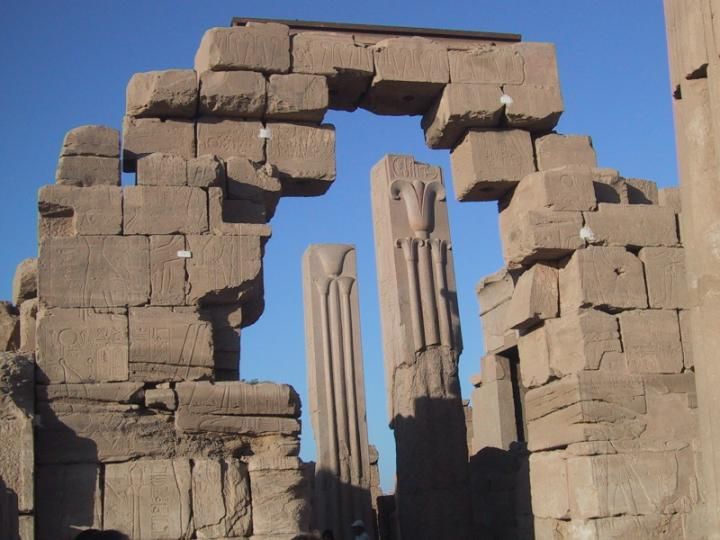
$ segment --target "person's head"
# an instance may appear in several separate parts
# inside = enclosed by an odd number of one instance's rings
[[[355,520],[351,525],[351,530],[354,535],[358,535],[363,533],[364,531],[365,533],[365,526],[363,521],[361,520]]]
[[[322,532],[321,539],[324,540],[334,540],[334,534],[332,530],[328,529],[327,529]]]

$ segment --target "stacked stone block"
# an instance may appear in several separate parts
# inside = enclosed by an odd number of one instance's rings
[[[598,169],[588,138],[550,135],[534,139],[534,153],[540,171],[528,174],[500,202],[500,226],[506,270],[483,281],[479,290],[488,355],[483,362],[482,378],[473,395],[476,409],[485,404],[474,427],[477,446],[508,448],[507,432],[528,445],[529,475],[535,538],[573,538],[583,535],[593,538],[683,538],[683,524],[701,497],[695,463],[698,432],[694,372],[687,334],[687,292],[683,248],[679,238],[678,206],[672,192],[659,193],[653,182],[623,178],[613,170]],[[519,359],[517,388],[504,390],[492,374],[510,358]],[[520,432],[514,434],[512,421],[521,418]],[[520,516],[519,506],[510,510]]]

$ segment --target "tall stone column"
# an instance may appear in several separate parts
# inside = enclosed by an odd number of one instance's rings
[[[462,349],[445,193],[440,168],[416,162],[412,156],[387,155],[372,169],[372,201],[387,384],[391,423],[395,436],[397,452],[397,513],[402,537],[411,539],[470,538],[470,511],[468,486],[466,432],[458,375],[458,359]]]
[[[340,244],[315,244],[306,249],[303,261],[304,293],[310,409],[317,448],[315,495],[316,505],[315,524],[320,530],[333,529],[336,538],[344,538],[352,522],[361,518],[371,531],[372,511],[370,494],[371,476],[367,430],[364,382],[359,317],[356,264],[356,253],[353,246]]]
[[[720,365],[717,352],[720,348],[720,334],[717,329],[720,312],[720,252],[717,245],[720,232],[720,52],[717,1],[664,0],[671,80],[674,98],[673,102],[680,178],[682,211],[681,227],[686,256],[691,326],[691,338],[696,377],[701,446],[706,514],[696,519],[707,532],[707,538],[720,539],[720,395],[717,391],[720,380]]]

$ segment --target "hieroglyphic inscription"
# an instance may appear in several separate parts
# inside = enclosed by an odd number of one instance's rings
[[[445,47],[433,41],[417,37],[410,38],[393,38],[379,42],[374,48],[374,55],[376,71],[375,79],[386,80],[411,81],[429,83],[447,83],[449,79],[448,53]]]
[[[211,154],[224,159],[232,157],[243,157],[255,162],[260,162],[264,160],[265,155],[264,151],[265,139],[259,137],[260,130],[263,126],[261,122],[230,119],[208,118],[199,118],[197,125],[197,149],[198,155]]]
[[[250,384],[242,382],[225,382],[221,383],[199,382],[185,382],[177,384],[176,389],[180,406],[188,408],[191,412],[199,414],[286,416],[297,417],[300,411],[300,398],[291,386],[269,383]]]
[[[150,236],[150,267],[151,305],[183,305],[185,301],[185,259],[177,256],[178,251],[185,250],[185,236],[178,236],[164,235],[160,236]]]
[[[39,312],[37,328],[37,373],[38,381],[42,383],[73,383],[123,381],[128,379],[128,346],[127,315],[124,310],[101,312],[90,309],[50,309]]]
[[[139,540],[152,540],[182,538],[188,538],[191,532],[191,504],[190,500],[191,480],[190,462],[186,459],[139,461],[127,463],[109,464],[105,466],[105,494],[104,527],[126,531],[131,538]]]
[[[227,459],[220,461],[200,459],[193,462],[192,483],[193,521],[199,538],[244,537],[251,533],[251,504],[250,483],[246,464],[236,459]]]
[[[281,174],[292,178],[307,179],[332,180],[335,178],[335,134],[334,127],[330,125],[324,125],[318,127],[285,123],[269,123],[268,126],[271,131],[271,138],[268,143],[268,162],[277,168]]]
[[[289,43],[288,27],[277,24],[260,24],[251,26],[228,28],[213,28],[204,35],[195,59],[195,67],[197,71],[213,70],[218,71],[244,69],[268,72],[287,72],[290,65]]]
[[[335,36],[322,33],[305,32],[294,36],[292,45],[293,67],[293,72],[315,74],[331,76],[341,73],[354,72],[361,74],[373,75],[373,55],[370,49],[356,44],[351,36]]]
[[[194,432],[214,432],[249,435],[263,435],[272,434],[295,435],[300,434],[300,422],[294,418],[270,416],[249,416],[202,414],[195,414],[187,408],[180,407],[175,415],[176,427],[179,431]]]
[[[148,239],[143,237],[89,236],[68,238],[47,238],[40,243],[38,289],[40,302],[49,307],[106,307],[144,304],[149,296],[149,259]]]
[[[128,186],[123,191],[123,206],[124,226],[123,231],[125,235],[146,234],[201,233],[208,230],[207,200],[207,194],[200,188],[180,186]]]
[[[108,186],[101,186],[79,187],[59,185],[51,185],[42,187],[38,195],[39,223],[40,238],[55,236],[98,235],[111,235],[120,234],[122,227],[122,196],[120,187]]]
[[[468,51],[449,51],[450,77],[453,83],[478,83],[520,85],[525,81],[525,60],[519,50],[511,46],[492,46]]]

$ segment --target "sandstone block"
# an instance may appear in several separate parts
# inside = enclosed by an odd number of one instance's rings
[[[71,540],[85,528],[102,528],[103,506],[103,498],[99,483],[99,467],[95,463],[72,464],[43,466],[37,468],[37,487],[38,495],[35,519],[37,526],[37,540]]]
[[[135,117],[173,117],[190,118],[194,117],[197,110],[198,96],[198,84],[196,73],[192,70],[176,70],[154,71],[133,74],[128,84],[126,94],[126,114]]]
[[[148,239],[142,237],[84,236],[69,238],[48,238],[40,242],[40,254],[38,268],[38,289],[40,303],[50,307],[108,307],[145,304],[150,294]]]
[[[497,200],[520,181],[525,176],[535,171],[532,143],[528,132],[519,130],[487,131],[471,129],[451,153],[451,163],[456,198],[461,201],[478,201]]]
[[[329,101],[329,108],[352,111],[356,109],[362,96],[366,92],[374,73],[374,62],[372,50],[356,42],[352,36],[345,34],[336,34],[328,32],[301,32],[292,37],[292,60],[293,72],[320,75],[325,76],[330,90]]]
[[[691,330],[691,315],[689,311],[685,310],[682,310],[678,312],[682,344],[684,365],[686,369],[694,368],[693,352]]]
[[[38,302],[37,297],[22,303],[19,310],[20,314],[19,323],[20,321],[19,340],[19,351],[23,352],[34,353],[36,349],[36,322],[38,307]]]
[[[555,133],[551,133],[535,140],[535,150],[537,158],[538,167],[540,171],[567,166],[583,166],[593,168],[597,167],[597,160],[590,136],[572,135],[563,135]]]
[[[170,388],[156,388],[152,389],[147,389],[144,393],[144,403],[146,408],[147,408],[171,411],[176,409],[177,405],[175,392]]]
[[[160,414],[137,413],[137,405],[122,405],[106,403],[74,403],[38,402],[37,407],[36,451],[37,462],[41,464],[54,463],[103,462],[125,461],[140,457],[167,457],[175,452],[175,433],[170,415]]]
[[[19,325],[19,313],[16,307],[6,301],[0,301],[0,351],[17,351],[19,347],[19,334],[20,330]]]
[[[222,161],[214,155],[203,155],[187,161],[187,180],[188,186],[205,188],[213,186],[221,187],[225,187],[225,168]]]
[[[188,285],[187,299],[188,303],[228,303],[239,302],[243,304],[243,320],[250,324],[254,317],[244,317],[252,305],[246,305],[255,302],[262,306],[262,263],[261,236],[196,236],[186,236],[188,250],[193,254],[186,262]]]
[[[223,28],[211,28],[204,34],[195,57],[195,68],[196,72],[213,71],[225,71],[242,70],[259,71],[265,73],[287,73],[290,68],[290,45],[289,30],[287,26],[281,24],[271,23],[263,24],[260,23],[241,27]]]
[[[540,260],[556,260],[568,255],[574,251],[584,247],[585,243],[584,239],[579,235],[583,224],[581,212],[564,212],[549,210],[532,210],[518,214],[507,209],[500,213],[499,223],[504,257],[506,264],[511,267],[516,267]]]
[[[680,214],[681,212],[681,203],[680,190],[677,186],[672,188],[664,188],[658,190],[658,204],[661,206],[672,208],[675,213]]]
[[[61,156],[58,161],[55,177],[57,183],[62,185],[85,186],[92,186],[105,185],[116,186],[120,184],[120,163],[118,158],[114,158],[93,156]]]
[[[123,230],[125,235],[144,234],[194,234],[208,231],[207,200],[207,195],[202,189],[190,187],[140,186],[131,186],[123,189],[123,204],[124,226]]]
[[[515,331],[510,329],[507,322],[509,307],[509,302],[505,302],[486,312],[480,316],[484,342],[485,351],[496,351],[503,348],[512,342],[516,333]]]
[[[157,152],[175,155],[187,159],[194,158],[196,150],[195,123],[189,120],[164,120],[156,118],[136,118],[126,115],[123,122],[123,172],[132,172],[136,171],[136,160],[145,155]]]
[[[501,304],[510,301],[513,294],[516,280],[514,275],[509,272],[506,268],[502,268],[501,270],[482,279],[476,286],[476,293],[480,309],[480,315],[486,313]]]
[[[334,126],[326,124],[319,127],[285,123],[271,123],[267,125],[271,132],[271,137],[268,143],[267,160],[279,173],[282,184],[283,195],[294,196],[312,196],[326,193],[336,176],[335,153],[335,133]]]
[[[35,393],[37,401],[50,401],[61,400],[97,402],[133,403],[139,404],[143,402],[143,382],[97,383],[90,384],[78,383],[67,383],[43,385],[36,386]]]
[[[220,119],[208,117],[198,118],[197,129],[197,155],[212,154],[223,159],[233,157],[243,157],[255,162],[262,162],[265,158],[265,139],[260,137],[260,131],[263,127],[259,121],[249,121],[230,119]]]
[[[12,300],[15,305],[20,306],[22,302],[37,297],[37,258],[33,257],[25,259],[18,264],[14,276],[12,286]]]
[[[564,452],[538,452],[530,455],[530,480],[533,515],[537,518],[551,518],[564,519],[570,517],[570,500],[567,483],[568,478],[567,461]]]
[[[592,238],[588,239],[593,243],[614,246],[673,246],[678,245],[677,224],[673,210],[669,208],[653,205],[627,205],[600,203],[597,212],[584,212],[586,226],[590,229]]]
[[[658,204],[659,198],[657,184],[652,181],[642,179],[628,178],[623,180],[627,186],[628,200],[628,204]]]
[[[261,118],[265,112],[266,102],[266,80],[261,73],[250,71],[208,71],[200,74],[200,113],[211,116],[254,118]]]
[[[517,430],[515,424],[515,417],[511,413],[514,409],[512,382],[508,379],[489,382],[483,382],[482,386],[474,389],[472,393],[472,411],[473,419],[472,454],[476,453],[486,447],[509,449],[511,443],[517,440]]]
[[[576,211],[585,210],[592,210],[596,208],[596,202],[591,169],[583,166],[568,166],[551,170],[543,171],[529,174],[522,179],[513,193],[507,208],[502,211],[517,215],[532,210]]]
[[[375,73],[370,87],[361,106],[377,114],[402,115],[416,115],[425,113],[442,91],[444,85],[449,82],[448,52],[445,46],[432,40],[420,37],[399,37],[382,40],[373,46]]]
[[[630,371],[638,373],[677,373],[682,371],[683,365],[682,347],[677,312],[669,310],[633,310],[619,314],[620,327],[625,353]]]
[[[241,158],[229,158],[226,164],[227,174],[227,193],[229,199],[243,200],[263,204],[268,220],[273,217],[278,202],[281,195],[282,187],[280,180],[276,178],[272,166],[268,165],[258,167],[248,160]]]
[[[568,313],[579,307],[602,307],[614,309],[637,308],[647,307],[647,301],[642,264],[636,256],[619,247],[591,247],[575,252],[566,266],[559,273],[561,312]]]
[[[118,130],[109,127],[98,125],[84,125],[72,129],[66,133],[62,146],[60,156],[96,156],[114,158],[119,158],[120,140],[120,135]]]
[[[291,386],[283,384],[265,383],[252,384],[241,382],[214,383],[206,382],[184,382],[178,384],[176,388],[180,407],[185,408],[194,413],[203,414],[253,416],[284,416],[297,418],[300,414],[300,397]]]
[[[140,380],[152,382],[201,379],[210,377],[213,364],[213,346],[211,325],[209,321],[202,320],[198,313],[190,311],[179,311],[158,307],[147,307],[143,308],[131,308],[129,314],[129,332],[130,336],[129,365],[131,380]]]
[[[47,309],[39,313],[37,324],[37,354],[38,382],[45,384],[54,383],[74,383],[120,381],[128,380],[128,344],[127,315],[123,310],[105,312],[88,309]]]
[[[593,179],[596,198],[599,203],[616,203],[629,204],[627,189],[627,185],[625,179],[621,178],[617,170],[609,168],[595,168],[593,171]]]
[[[469,128],[493,128],[499,125],[504,105],[500,100],[502,92],[499,86],[495,85],[469,84],[447,84],[440,97],[430,109],[424,115],[421,124],[424,130],[426,143],[431,148],[453,148]]]
[[[137,162],[136,178],[138,186],[185,186],[187,183],[187,160],[183,157],[162,153],[153,153],[140,158]]]
[[[41,188],[38,195],[39,227],[40,240],[51,237],[102,235],[117,235],[122,233],[122,191],[120,187],[106,186],[81,187],[48,185]]]
[[[482,384],[506,380],[511,380],[511,371],[509,359],[503,356],[494,354],[487,354],[481,360],[481,380]]]
[[[300,433],[300,424],[298,420],[293,418],[268,416],[248,416],[228,415],[196,414],[181,406],[175,414],[175,427],[182,432],[205,432],[228,433],[236,435],[261,436],[277,435],[297,437]]]
[[[685,254],[683,248],[648,247],[641,249],[638,256],[643,261],[649,300],[650,308],[681,309],[688,306],[688,297],[685,267]]]
[[[524,128],[533,131],[547,131],[555,127],[563,111],[563,104],[558,77],[555,48],[551,43],[533,43],[525,42],[512,45],[519,52],[523,59],[523,77],[519,84],[517,79],[503,86],[505,94],[510,98],[505,107],[505,115],[507,123],[510,127]]]
[[[270,75],[268,89],[266,118],[276,120],[282,120],[317,123],[321,122],[327,110],[329,102],[329,92],[326,80],[324,76],[295,73],[282,75]]]
[[[184,236],[176,235],[167,235],[149,237],[150,245],[150,304],[164,306],[184,305],[185,301],[185,259],[178,256],[178,252],[185,250],[186,245]]]
[[[201,459],[193,461],[192,480],[192,495],[193,523],[198,538],[248,537],[252,530],[250,481],[246,465],[237,459],[229,459],[218,461]]]
[[[505,84],[522,84],[525,76],[524,59],[520,48],[513,46],[501,46],[489,45],[466,50],[452,50],[448,52],[450,73],[450,78],[452,83],[494,84],[499,86]]]
[[[518,335],[518,341],[517,345],[520,359],[520,373],[523,386],[527,388],[533,388],[545,384],[553,374],[550,362],[550,355],[549,346],[547,340],[547,329],[543,326],[534,328],[532,331]]]
[[[275,535],[295,533],[309,529],[310,509],[307,503],[309,499],[309,487],[301,461],[297,458],[257,458],[250,459],[248,467],[252,494],[253,535]]]
[[[531,327],[546,319],[556,318],[559,314],[558,269],[540,263],[533,266],[519,277],[508,310],[506,323],[509,328],[520,329]]]
[[[142,461],[111,464],[105,465],[104,489],[105,494],[104,519],[104,527],[125,531],[132,539],[188,538],[192,533],[191,486],[192,478],[189,460],[184,459]]]
[[[0,407],[2,411],[2,422],[0,422],[0,435],[4,443],[0,446],[0,477],[3,486],[3,505],[7,505],[3,512],[7,512],[11,520],[17,520],[17,514],[32,512],[34,508],[34,460],[33,427],[34,405],[34,363],[32,357],[7,353],[0,353]],[[11,495],[6,500],[4,497],[8,490]]]
[[[209,188],[208,193],[209,202],[208,207],[211,233],[221,235],[248,235],[255,234],[266,237],[270,237],[270,227],[264,224],[268,221],[264,204],[245,200],[225,200],[222,188]]]

